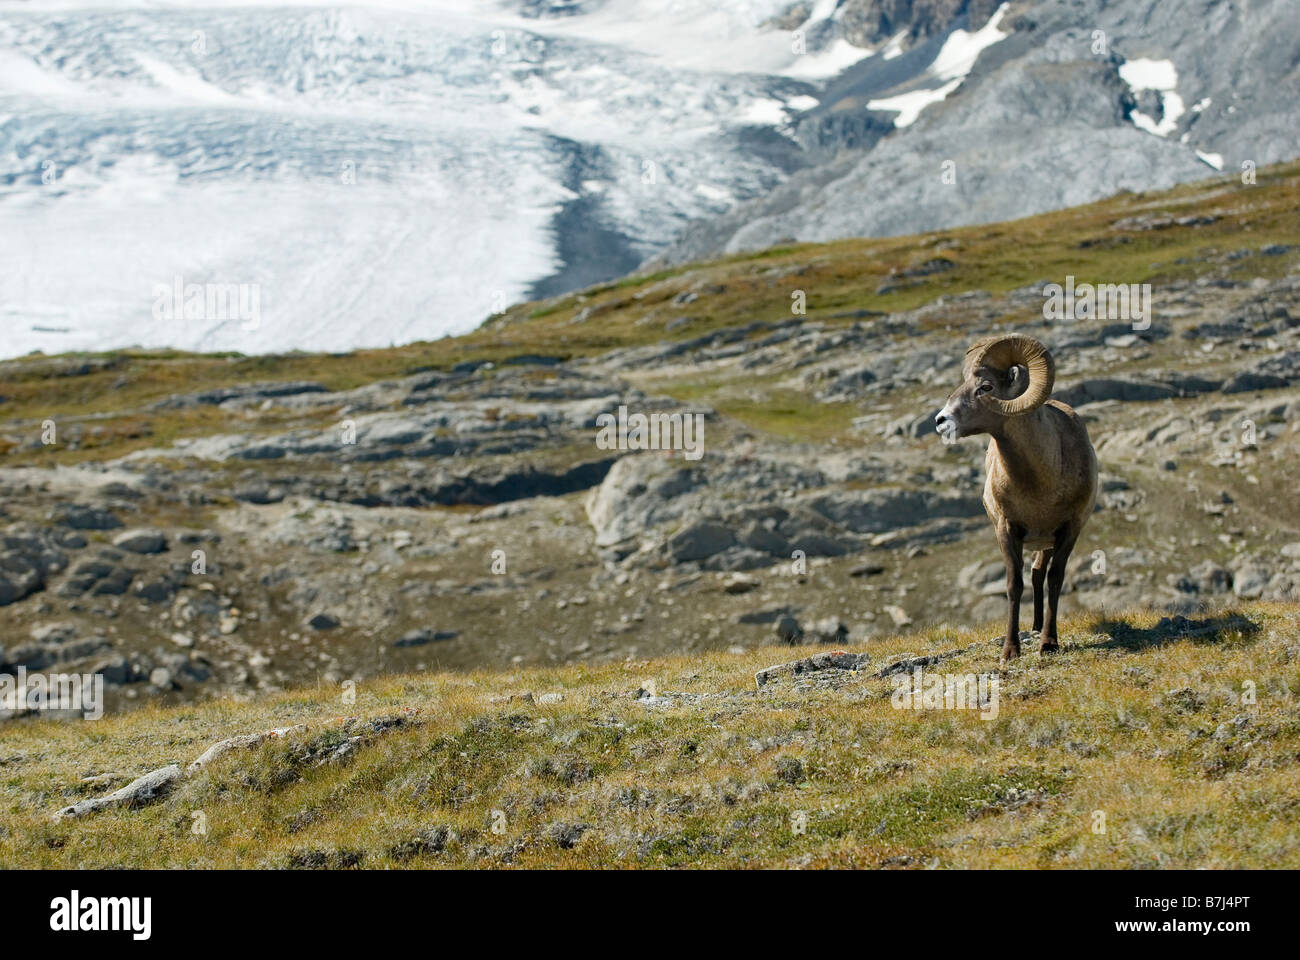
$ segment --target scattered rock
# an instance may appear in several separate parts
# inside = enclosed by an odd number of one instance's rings
[[[891,618],[894,622],[895,626],[902,628],[912,625],[913,621],[907,613],[901,606],[895,605],[886,605],[883,609]]]
[[[307,625],[311,628],[318,631],[325,631],[334,629],[340,626],[340,620],[331,614],[325,612],[321,612],[314,615],[307,621]]]
[[[734,595],[740,595],[758,589],[761,585],[761,581],[756,577],[741,573],[737,573],[730,576],[724,584],[724,592]]]
[[[842,644],[848,637],[849,631],[846,625],[837,617],[830,617],[816,621],[808,631],[808,637],[811,642],[821,644]]]
[[[123,532],[114,538],[113,544],[116,548],[139,554],[158,554],[167,550],[167,540],[165,535],[162,531],[152,528],[138,528]]]
[[[571,849],[576,846],[585,831],[589,829],[589,825],[585,823],[555,823],[548,830],[548,836],[560,849]]]
[[[35,625],[29,633],[38,644],[61,644],[72,640],[79,634],[75,624],[65,622]]]
[[[306,729],[305,723],[292,726],[278,728],[263,732],[232,737],[214,744],[207,749],[186,768],[187,775],[192,775],[205,768],[219,757],[232,750],[253,747],[273,738],[283,737],[292,733],[300,732]]]
[[[75,597],[88,593],[94,596],[119,596],[125,594],[135,576],[134,571],[117,563],[108,553],[102,553],[100,559],[89,559],[80,562],[73,567],[70,576],[57,590],[60,595],[66,597]]]
[[[940,653],[927,655],[904,657],[889,664],[877,672],[876,676],[883,679],[897,674],[910,672],[918,667],[928,667],[965,652],[967,648],[960,648]],[[1022,632],[1022,639],[1026,636],[1026,632]],[[1001,638],[996,642],[1001,643]]]
[[[64,569],[68,558],[57,545],[50,530],[35,530],[16,524],[10,526],[0,538],[0,606],[8,605],[44,588],[50,576]]]
[[[1225,568],[1209,560],[1205,560],[1191,569],[1187,575],[1196,592],[1209,594],[1220,593],[1227,593],[1233,589],[1233,575]]]
[[[154,801],[169,792],[183,776],[180,766],[173,764],[144,775],[105,797],[86,799],[58,811],[54,816],[54,820],[75,819],[103,809],[119,806],[133,807]]]
[[[1272,572],[1259,564],[1249,563],[1237,569],[1233,577],[1232,589],[1234,594],[1242,598],[1251,599],[1259,598],[1269,583]]]
[[[421,628],[406,633],[393,643],[394,647],[414,647],[430,643],[454,639],[459,635],[457,631],[445,630],[433,630],[425,628]]]
[[[804,659],[776,665],[758,671],[755,675],[756,686],[760,688],[775,679],[787,676],[796,676],[811,672],[829,670],[857,671],[863,669],[869,662],[870,658],[868,654],[862,653],[853,654],[842,651],[834,651],[814,655]]]
[[[404,861],[420,856],[441,854],[452,837],[451,829],[443,824],[421,832],[411,839],[402,841],[390,848],[388,852],[391,858],[398,861]]]
[[[60,504],[51,512],[51,519],[60,524],[78,530],[95,530],[100,531],[121,528],[124,524],[115,514],[108,510],[88,505],[78,504]]]
[[[792,615],[783,615],[776,620],[775,627],[775,633],[781,642],[792,645],[802,642],[804,633],[797,620]]]
[[[792,617],[798,612],[798,608],[793,608],[785,605],[781,605],[739,614],[733,618],[736,624],[762,624],[775,623],[782,618],[787,616]]]
[[[668,547],[674,559],[679,562],[705,559],[725,550],[735,544],[735,537],[731,530],[722,524],[710,521],[701,521],[692,524],[671,538],[668,543]]]

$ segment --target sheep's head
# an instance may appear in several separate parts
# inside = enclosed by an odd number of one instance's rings
[[[1006,418],[1027,414],[1046,403],[1053,388],[1055,373],[1054,362],[1046,347],[1036,339],[1025,335],[1006,335],[981,339],[968,349],[963,367],[963,381],[936,417],[936,425],[939,433],[956,438],[995,431]]]

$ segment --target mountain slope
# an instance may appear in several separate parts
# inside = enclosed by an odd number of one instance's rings
[[[800,172],[764,196],[692,225],[655,263],[675,263],[726,252],[758,249],[784,240],[821,241],[850,236],[884,236],[1013,218],[1086,202],[1123,190],[1159,189],[1204,176],[1211,168],[1235,172],[1296,157],[1296,105],[1300,91],[1300,39],[1292,27],[1295,12],[1286,1],[1170,3],[1135,0],[1118,3],[1048,1],[1007,5],[993,18],[1007,35],[984,50],[959,88],[945,88],[944,59],[929,48],[908,55],[935,58],[926,75],[904,72],[895,91],[880,91],[880,57],[867,58],[838,80],[813,113],[841,115],[932,99],[925,91],[947,91],[946,98],[920,112],[889,110],[896,128],[865,153],[846,153],[822,166]],[[848,81],[860,73],[866,94]]]

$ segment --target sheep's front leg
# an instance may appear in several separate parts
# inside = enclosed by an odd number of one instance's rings
[[[1003,664],[1020,656],[1019,631],[1019,613],[1024,584],[1023,579],[1023,534],[1007,525],[998,529],[999,541],[1005,564],[1007,576],[1007,595],[1009,604],[1007,632],[1002,653]]]

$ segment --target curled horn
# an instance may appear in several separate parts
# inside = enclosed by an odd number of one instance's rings
[[[982,340],[973,345],[967,355],[965,367],[969,372],[984,363],[996,369],[1006,370],[1015,365],[1024,365],[1028,371],[1029,382],[1024,392],[1017,398],[1005,400],[990,396],[985,401],[1005,416],[1014,416],[1031,412],[1047,401],[1053,389],[1055,374],[1054,360],[1045,346],[1034,338],[1024,335],[1009,335]]]

